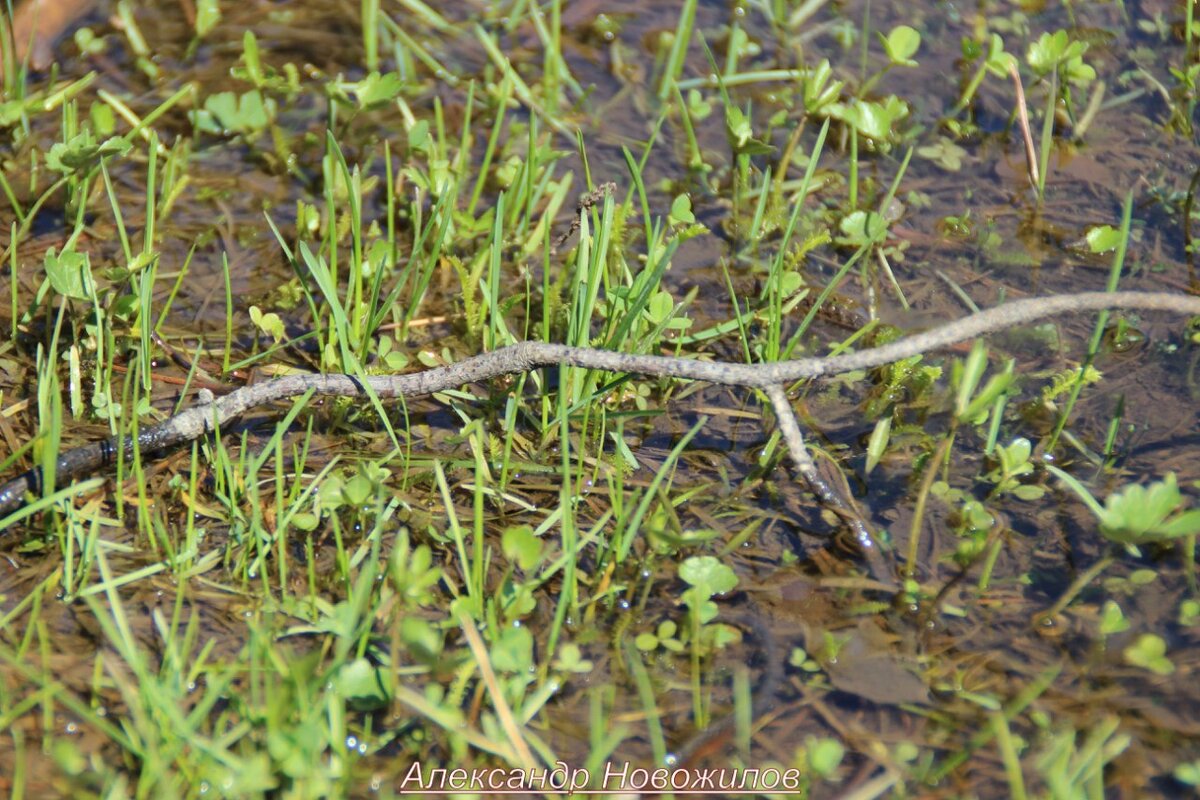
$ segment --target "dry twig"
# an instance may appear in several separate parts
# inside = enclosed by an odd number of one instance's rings
[[[618,373],[631,373],[695,380],[765,391],[775,412],[780,431],[796,469],[822,501],[847,519],[877,581],[892,582],[869,530],[820,476],[806,449],[798,423],[786,395],[786,386],[796,381],[873,368],[1043,318],[1084,311],[1120,308],[1200,315],[1200,297],[1176,294],[1140,292],[1090,292],[1019,300],[979,312],[922,333],[875,348],[836,356],[757,364],[702,361],[689,358],[631,354],[541,342],[521,342],[453,364],[416,373],[393,376],[370,376],[363,379],[380,399],[426,395],[509,374],[560,365]],[[185,410],[123,442],[113,438],[75,448],[59,456],[54,473],[59,484],[80,478],[113,463],[120,446],[130,458],[135,446],[143,453],[163,451],[221,428],[254,407],[309,393],[318,396],[365,397],[366,391],[361,379],[344,374],[284,376],[240,389]],[[36,467],[0,486],[0,515],[20,509],[28,495],[42,492],[42,470]],[[2,527],[15,519],[0,520]]]

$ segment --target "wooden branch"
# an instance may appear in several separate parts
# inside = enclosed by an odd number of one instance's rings
[[[1200,297],[1176,294],[1140,292],[1091,292],[1020,300],[1006,303],[880,347],[826,358],[811,358],[763,364],[746,364],[697,360],[689,358],[631,354],[539,342],[522,342],[454,364],[411,374],[365,378],[380,399],[426,395],[509,374],[560,365],[611,372],[671,377],[763,390],[771,400],[784,439],[797,470],[825,501],[844,511],[821,480],[803,444],[800,430],[782,387],[799,380],[873,368],[1029,322],[1070,313],[1108,309],[1132,309],[1200,316]],[[358,378],[344,374],[286,376],[236,390],[225,396],[192,407],[140,432],[137,440],[113,438],[71,449],[57,458],[55,474],[58,485],[84,477],[114,462],[119,446],[131,457],[135,445],[142,453],[159,452],[199,438],[256,407],[311,392],[316,396],[363,397],[367,395]],[[42,491],[41,468],[34,468],[0,486],[0,514],[10,514]],[[869,532],[860,524],[851,526],[860,547],[870,554],[875,548]]]

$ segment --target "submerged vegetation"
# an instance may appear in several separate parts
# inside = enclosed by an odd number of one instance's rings
[[[1150,312],[1081,315],[1018,328],[954,354],[925,354],[772,393],[562,365],[442,390],[428,398],[294,399],[167,454],[117,450],[108,473],[73,483],[55,478],[57,453],[84,442],[129,435],[243,384],[300,372],[346,373],[356,379],[451,365],[523,340],[750,364],[863,350],[1008,299],[1085,290],[1195,291],[1193,237],[1197,45],[1192,6],[990,4],[984,9],[788,0],[650,8],[636,3],[233,3],[120,0],[71,6],[63,19],[4,15],[0,203],[6,208],[0,389],[2,475],[41,466],[44,483],[28,505],[0,521],[0,793],[15,797],[385,797],[426,787],[432,770],[566,771],[598,790],[606,771],[676,769],[683,789],[705,769],[731,770],[739,794],[787,788],[813,796],[1171,796],[1200,783],[1196,534],[1200,532],[1196,325]],[[787,461],[792,444],[773,424],[772,402],[795,408],[826,498],[819,502]]]

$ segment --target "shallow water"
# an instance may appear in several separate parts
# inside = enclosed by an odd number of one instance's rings
[[[1104,779],[1120,797],[1179,792],[1170,772],[1199,757],[1196,622],[1180,616],[1191,573],[1179,547],[1122,555],[1046,625],[1034,620],[1108,550],[1085,506],[1041,471],[1029,481],[1048,488],[1040,501],[988,496],[983,431],[961,428],[940,479],[985,504],[997,522],[982,546],[996,548],[986,582],[981,561],[954,562],[962,537],[957,507],[929,498],[914,570],[920,602],[894,601],[862,578],[862,566],[780,458],[761,463],[772,433],[762,404],[745,391],[647,383],[650,413],[625,420],[625,441],[641,466],[621,486],[641,490],[702,413],[710,418],[681,458],[669,494],[696,493],[667,514],[681,531],[716,530],[710,553],[753,524],[755,533],[722,557],[741,578],[727,610],[762,618],[781,653],[803,646],[815,668],[790,667],[782,684],[754,703],[760,726],[748,756],[729,737],[699,748],[708,764],[794,764],[811,736],[837,739],[848,751],[833,782],[815,781],[812,796],[836,796],[887,776],[923,796],[1007,796],[1011,783],[995,741],[969,742],[1042,677],[1049,685],[1009,723],[1031,750],[1021,752],[1026,780],[1040,791],[1045,773],[1036,757],[1063,731],[1093,732],[1111,717],[1130,742],[1109,764]],[[900,211],[884,251],[910,309],[906,310],[875,262],[852,272],[837,292],[905,331],[968,313],[952,284],[982,308],[1008,298],[1103,288],[1111,260],[1080,245],[1090,225],[1118,225],[1123,197],[1133,192],[1133,232],[1122,289],[1186,290],[1195,284],[1182,219],[1198,151],[1189,135],[1165,131],[1171,112],[1152,79],[1171,86],[1167,67],[1185,58],[1175,10],[1088,3],[1023,12],[1006,6],[988,21],[1018,53],[1042,31],[1069,27],[1092,43],[1086,55],[1110,97],[1080,142],[1058,145],[1050,160],[1045,203],[1039,213],[1012,122],[1012,83],[988,76],[968,116],[977,128],[955,141],[939,126],[958,98],[962,38],[980,24],[975,9],[873,2],[871,32],[909,23],[923,34],[918,68],[891,70],[871,94],[897,93],[911,105],[906,143],[878,153],[860,142],[858,204],[874,209],[897,172],[908,141],[918,149],[899,187]],[[224,260],[235,300],[233,338],[238,354],[266,346],[247,317],[250,304],[277,309],[296,333],[312,325],[304,305],[285,309],[279,288],[295,278],[263,215],[294,232],[297,203],[320,200],[328,105],[319,88],[330,77],[363,78],[356,7],[334,2],[236,4],[199,44],[173,2],[137,4],[135,13],[162,77],[157,83],[140,71],[105,2],[83,20],[110,44],[106,53],[81,58],[72,42],[59,44],[63,78],[97,71],[87,99],[103,88],[144,114],[189,80],[202,97],[229,87],[245,30],[254,29],[266,65],[296,64],[304,90],[281,105],[278,119],[291,159],[269,140],[200,135],[190,141],[189,182],[159,225],[159,307],[195,247],[162,332],[190,354],[201,340],[219,350],[226,326]],[[1098,497],[1175,472],[1192,497],[1200,474],[1195,347],[1178,319],[1129,318],[1145,340],[1124,352],[1103,348],[1095,362],[1105,380],[1084,390],[1067,429],[1090,452],[1102,451],[1118,405],[1123,409],[1111,464],[1099,471],[1071,444],[1054,453]],[[675,26],[677,7],[579,2],[563,10],[562,53],[587,98],[564,101],[563,119],[582,130],[593,181],[630,186],[621,147],[638,152],[658,120],[656,41]],[[710,232],[681,246],[662,284],[677,300],[699,289],[687,312],[695,331],[732,317],[723,266],[740,297],[757,296],[780,233],[746,241],[750,208],[734,209],[729,149],[716,91],[704,90],[716,110],[694,130],[711,173],[687,170],[688,138],[676,118],[663,125],[644,176],[654,214],[664,214],[681,191]],[[929,390],[898,395],[891,447],[873,472],[864,474],[878,375],[800,388],[796,403],[810,442],[834,457],[866,519],[905,555],[925,468],[951,423],[954,395],[945,375]],[[674,559],[665,553],[602,578],[625,584],[635,611],[599,600],[569,632],[595,666],[586,679],[569,683],[531,727],[568,763],[581,764],[593,750],[588,723],[596,703],[628,730],[608,758],[649,763],[654,749],[623,654],[626,640],[681,616]],[[113,656],[91,605],[42,597],[34,649],[26,641],[29,609],[14,614],[3,635],[6,646],[112,720],[128,714],[112,681],[94,679]],[[760,50],[740,66],[784,69],[828,58],[840,78],[858,80],[864,4],[823,5],[801,29],[773,28],[759,7],[703,3],[695,22],[725,58],[720,29],[736,21]],[[1036,405],[1043,387],[1082,359],[1094,322],[1081,317],[1056,321],[1056,335],[996,337],[992,370],[1014,357],[1020,384],[998,438],[1046,441],[1054,418]],[[457,436],[463,421],[439,402],[410,403],[417,478],[388,484],[406,506],[396,519],[419,535],[446,516],[429,473],[433,457],[450,462],[459,518],[470,521],[471,450]],[[437,99],[447,131],[459,130],[469,78],[492,83],[496,73],[469,25],[504,26],[470,3],[444,11],[460,28],[438,34],[414,20],[399,19],[458,79],[454,86],[421,68],[402,96],[418,118],[432,118]],[[229,563],[188,580],[185,605],[217,660],[231,660],[288,610],[244,589]],[[28,710],[13,719],[14,738],[0,745],[0,773],[13,774],[19,761],[30,797],[76,785],[35,743],[70,724],[79,750],[137,772],[138,760],[71,713]],[[372,776],[387,792],[414,758],[449,759],[402,706],[354,717],[384,743],[351,761],[346,793],[363,797]],[[519,473],[506,489],[540,511],[525,515],[515,503],[489,510],[489,526],[539,525],[559,502],[556,452],[533,440],[513,455]],[[33,527],[8,532],[9,561],[0,563],[0,613],[7,613],[61,568],[61,555]],[[669,749],[696,746],[687,658],[659,649],[646,658]],[[391,108],[366,113],[339,112],[334,127],[347,161],[382,181],[384,140],[401,152],[403,113]],[[460,358],[471,353],[457,279],[449,268],[436,274],[419,309],[433,324],[410,330],[409,347],[450,347]],[[831,132],[802,221],[805,232],[839,222],[848,201],[849,144],[840,125]],[[121,588],[136,640],[157,660],[166,657],[154,628],[153,609],[169,615],[180,587],[163,573]],[[70,235],[69,212],[52,198],[16,252],[19,294],[33,297],[44,252]],[[781,110],[768,142],[783,149],[797,119],[795,87],[785,80],[732,90],[736,104],[751,104],[756,134]],[[748,663],[752,681],[764,673],[762,643],[752,637],[704,663],[716,720],[725,715],[735,666]],[[5,151],[7,177],[27,208],[30,153],[46,151],[59,135],[60,118],[43,113]],[[139,241],[144,220],[145,149],[109,167],[127,227]],[[43,318],[5,349],[4,409],[28,395]],[[345,597],[332,536],[323,529],[310,550],[292,545],[331,602]],[[120,266],[123,256],[107,202],[96,202],[82,243],[95,265]],[[382,433],[364,428],[357,437],[318,436],[308,475],[337,454],[378,458],[389,449]],[[1123,651],[1146,633],[1162,637],[1175,672],[1161,676],[1130,663]],[[541,74],[541,44],[527,22],[501,39],[528,80]],[[152,469],[150,491],[177,521],[187,512],[166,484],[189,464],[184,451]],[[824,244],[811,252],[802,273],[819,291],[854,250]],[[6,455],[33,433],[36,402],[0,421]],[[600,479],[576,509],[585,531],[614,504],[613,488]],[[525,624],[544,647],[556,600],[547,586]],[[10,711],[35,685],[7,658],[0,663]],[[154,127],[167,147],[193,134],[183,110],[172,110]],[[849,334],[823,316],[802,346],[815,355]],[[557,136],[558,172],[583,173],[572,137]],[[1098,628],[1106,601],[1119,604],[1129,628],[1106,636]],[[318,636],[274,643],[297,658],[324,652]],[[98,438],[108,427],[86,418],[66,426],[71,442]],[[703,345],[720,359],[742,357],[736,333]],[[1023,68],[1037,137],[1045,93]],[[511,259],[512,274],[541,278],[541,254]],[[116,575],[159,560],[135,552],[112,557]],[[710,72],[701,48],[692,46],[682,76],[700,78]],[[385,219],[386,195],[368,191],[364,219]],[[132,527],[113,525],[104,538],[143,549]],[[248,424],[251,450],[271,431],[265,412]],[[480,159],[492,118],[476,118],[475,159]],[[929,784],[951,755],[966,749],[970,760]],[[213,524],[204,549],[225,545],[225,525]],[[620,27],[609,41],[596,28],[601,11]],[[286,359],[310,369],[315,355],[298,346]],[[163,385],[155,393],[166,410],[179,389]],[[807,151],[820,124],[809,121],[800,142]],[[868,72],[883,64],[873,32]],[[410,219],[399,219],[401,243],[411,248]],[[450,685],[448,667],[423,681]],[[496,201],[495,182],[486,185],[482,208]],[[512,153],[523,153],[523,133],[512,131]],[[631,253],[645,251],[631,223]],[[553,230],[566,230],[572,198]],[[774,159],[756,157],[754,179]],[[1163,14],[1165,33],[1144,24]],[[292,592],[308,590],[299,571]]]

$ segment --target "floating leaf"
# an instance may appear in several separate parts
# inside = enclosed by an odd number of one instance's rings
[[[364,110],[368,110],[382,106],[391,102],[399,95],[403,88],[403,81],[397,73],[388,73],[382,75],[378,72],[372,72],[360,82],[348,85],[347,89],[353,94],[360,108]]]
[[[1183,511],[1186,503],[1178,489],[1175,473],[1168,473],[1164,480],[1146,486],[1132,485],[1108,497],[1100,521],[1101,533],[1110,540],[1122,544],[1136,544],[1175,538],[1200,533],[1200,510]]]
[[[98,145],[89,131],[83,131],[66,142],[54,144],[46,156],[46,163],[49,168],[62,173],[84,172],[99,164],[102,159],[111,156],[124,156],[133,147],[125,138],[111,137]]]
[[[1098,519],[1101,533],[1112,542],[1132,547],[1142,544],[1165,541],[1200,533],[1200,510],[1185,510],[1187,503],[1179,491],[1175,474],[1169,472],[1163,480],[1146,486],[1132,485],[1109,496],[1103,507],[1075,477],[1052,465],[1046,468],[1076,494],[1089,508]]]
[[[886,37],[880,35],[883,46],[892,64],[911,67],[917,66],[917,62],[911,58],[918,51],[921,41],[920,33],[910,26],[900,25],[892,29]]]
[[[713,109],[712,103],[705,99],[701,92],[695,88],[688,91],[687,100],[688,113],[694,121],[701,121],[707,118],[711,113]]]
[[[1124,659],[1131,665],[1147,669],[1161,676],[1171,675],[1175,670],[1175,666],[1166,655],[1166,643],[1161,637],[1154,634],[1143,634],[1132,644],[1123,651]]]
[[[196,5],[195,28],[197,36],[204,37],[220,22],[221,12],[218,0],[197,0]]]
[[[277,343],[283,340],[285,336],[284,324],[278,314],[272,312],[264,313],[256,306],[252,305],[249,310],[251,320],[255,327],[267,334]]]
[[[529,525],[520,525],[506,528],[502,535],[502,550],[506,556],[517,563],[521,570],[527,572],[538,564],[542,550],[542,542],[535,534],[533,528]]]
[[[580,648],[571,642],[560,646],[553,667],[561,672],[570,673],[585,674],[592,671],[595,662],[583,658]]]
[[[1109,225],[1101,225],[1090,228],[1085,235],[1088,246],[1092,253],[1098,254],[1115,251],[1121,242],[1122,236],[1120,231]]]
[[[1130,624],[1117,603],[1109,599],[1104,603],[1099,629],[1101,634],[1107,636],[1122,632],[1129,628]]]
[[[824,779],[828,779],[841,763],[845,753],[845,747],[837,740],[832,738],[807,736],[805,742],[805,749],[807,753],[809,765],[815,774]]]
[[[1066,30],[1058,30],[1052,34],[1048,32],[1042,34],[1037,41],[1030,45],[1027,55],[1027,61],[1032,69],[1040,76],[1046,75],[1057,69],[1061,69],[1063,77],[1069,82],[1082,85],[1088,83],[1095,78],[1095,70],[1083,62],[1082,57],[1089,47],[1086,42],[1072,40]]]
[[[728,106],[725,113],[727,132],[730,143],[736,153],[747,155],[760,155],[774,152],[774,147],[753,137],[752,123],[747,115],[735,106]]]
[[[895,135],[895,127],[898,122],[907,116],[909,112],[908,105],[892,94],[882,103],[857,99],[848,104],[836,103],[829,107],[829,114],[854,128],[863,135],[880,142],[887,141]]]
[[[358,658],[342,666],[338,671],[335,686],[338,693],[354,710],[365,711],[386,707],[390,701],[386,690],[381,669],[373,665],[366,658]]]
[[[803,91],[803,100],[805,108],[810,114],[818,114],[823,112],[837,100],[844,85],[843,81],[836,81],[830,82],[833,72],[828,60],[824,59],[805,75]]]
[[[52,247],[45,253],[44,264],[47,276],[53,289],[60,295],[77,300],[92,300],[96,291],[90,266],[88,253],[66,249],[60,254]]]
[[[880,240],[886,231],[887,221],[875,211],[854,211],[842,219],[839,226],[843,236],[838,239],[839,244],[854,247],[860,247]]]
[[[987,70],[997,77],[1008,77],[1012,68],[1016,64],[1017,58],[1010,53],[1005,52],[1002,38],[997,34],[992,33],[985,63]]]
[[[256,88],[239,96],[230,91],[217,93],[206,98],[203,109],[192,113],[192,119],[200,130],[210,133],[223,135],[232,134],[252,134],[261,131],[267,127],[274,116],[275,105],[273,100],[265,100]]]
[[[493,665],[497,671],[512,673],[524,673],[533,665],[533,636],[527,627],[505,627],[500,634],[498,640],[494,642],[490,650]]]
[[[710,590],[710,594],[722,594],[730,591],[737,586],[738,578],[731,568],[712,556],[694,556],[686,559],[678,568],[679,577],[693,587],[704,587]]]
[[[933,161],[947,171],[956,172],[960,170],[968,152],[946,137],[939,137],[938,142],[932,145],[927,145],[917,149],[917,155]]]
[[[673,225],[680,224],[685,224],[689,225],[695,223],[695,217],[692,211],[690,199],[686,194],[680,194],[674,198],[669,214],[669,220]]]

